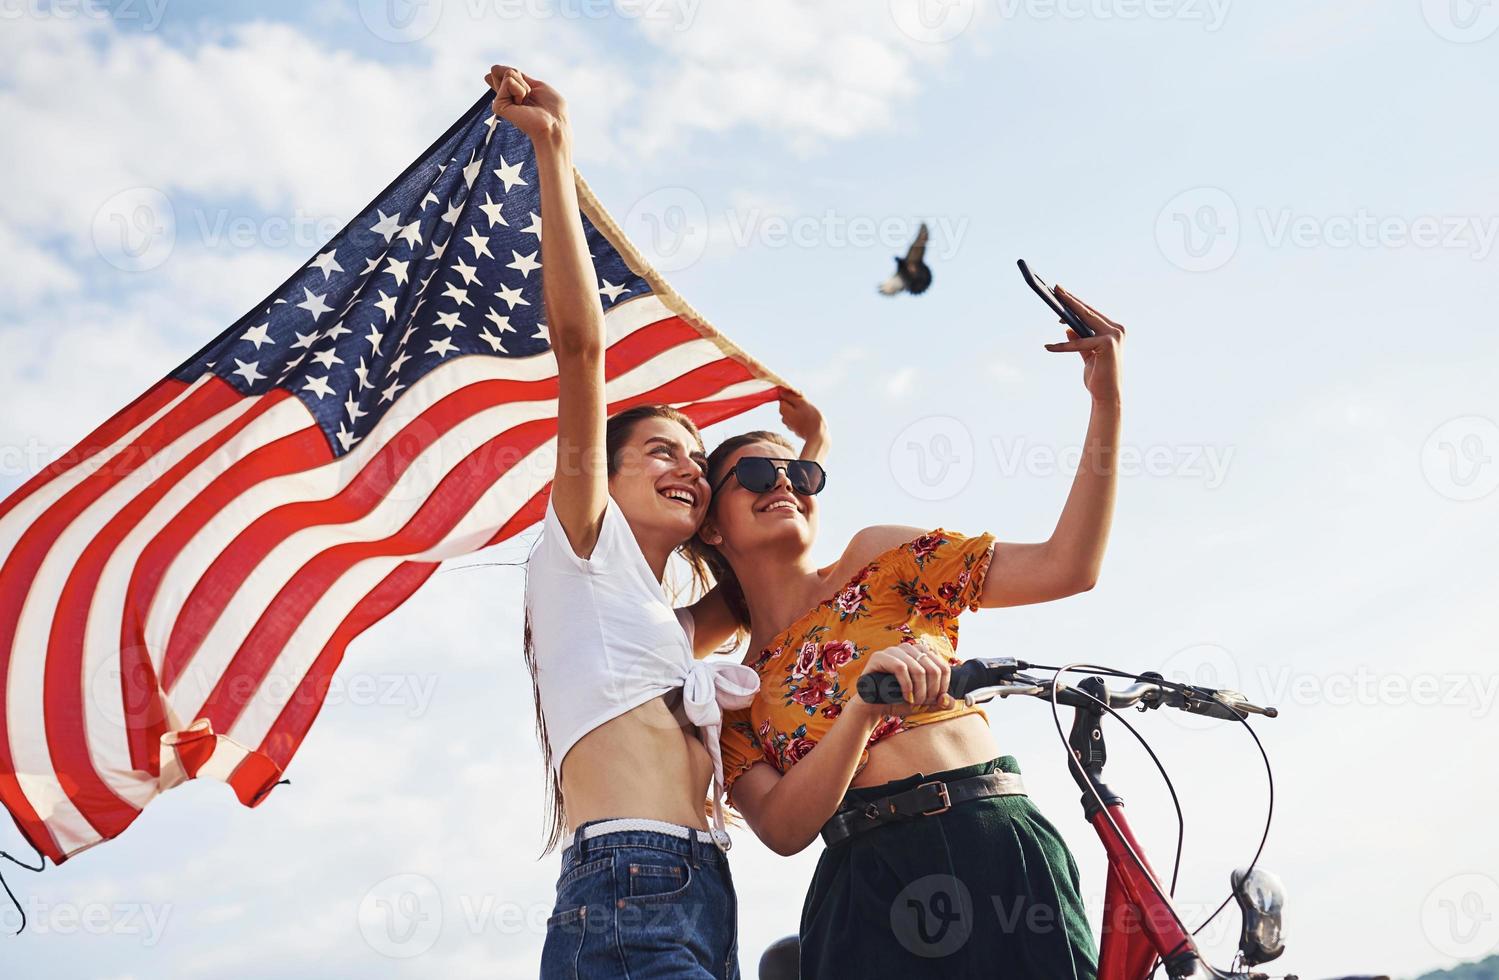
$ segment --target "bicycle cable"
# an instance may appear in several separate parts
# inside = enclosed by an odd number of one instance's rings
[[[1274,789],[1273,770],[1262,742],[1249,724],[1246,716],[1238,719],[1254,741],[1261,754],[1266,769],[1268,788],[1268,800],[1266,820],[1259,845],[1245,873],[1246,879],[1254,870],[1266,844],[1272,821],[1275,795]],[[1212,922],[1227,906],[1234,897],[1232,889],[1229,894],[1212,914],[1193,932],[1194,936]]]
[[[1259,750],[1259,756],[1265,765],[1265,781],[1268,785],[1268,802],[1265,808],[1265,828],[1259,837],[1259,847],[1255,849],[1255,857],[1249,861],[1249,868],[1243,870],[1248,878],[1259,864],[1259,859],[1265,850],[1265,844],[1270,838],[1270,828],[1276,814],[1276,774],[1270,762],[1270,755],[1265,750],[1265,743],[1260,741],[1258,735],[1246,716],[1237,716],[1236,721],[1243,726],[1251,739],[1255,740],[1255,748]],[[1146,677],[1127,671],[1087,664],[1084,671],[1073,668],[1072,673],[1088,673],[1111,677],[1124,677],[1131,680],[1142,680],[1180,690],[1192,686],[1159,677]],[[1228,895],[1198,927],[1192,931],[1192,935],[1197,935],[1209,926],[1234,899],[1234,890],[1230,889]],[[1127,728],[1151,756],[1158,770],[1161,762],[1138,732],[1134,730],[1124,718],[1105,704],[1104,708]],[[1181,806],[1172,787],[1172,802],[1177,808],[1178,843],[1177,848],[1177,858],[1179,863],[1181,858],[1180,830],[1183,825],[1181,814]],[[1050,670],[1060,672],[1065,669],[1044,664],[1029,664],[1035,670]],[[1177,868],[1172,870],[1171,887],[1171,896],[1177,894]],[[1171,789],[1171,780],[1162,768],[1162,778],[1166,778],[1166,785]],[[1156,967],[1151,972],[1152,977],[1160,967]]]
[[[1178,883],[1182,856],[1184,852],[1184,842],[1185,820],[1179,797],[1172,781],[1163,764],[1148,742],[1135,727],[1111,706],[1102,704],[1098,699],[1077,688],[1071,688],[1087,696],[1106,710],[1138,741],[1148,754],[1162,776],[1172,800],[1178,823],[1176,851],[1173,863],[1169,895],[1174,898],[1175,890]],[[1108,675],[1138,679],[1139,677],[1120,671],[1111,671]],[[1096,674],[1102,674],[1103,672],[1089,669],[1074,672]]]
[[[1187,933],[1187,927],[1182,921],[1169,897],[1161,891],[1159,882],[1118,825],[1080,761],[1074,754],[1061,727],[1057,686],[1054,679],[1049,697],[1055,729],[1065,748],[1070,767],[1076,769],[1082,778],[1080,780],[1099,807],[1099,811],[1108,822],[1116,837],[1170,914],[1177,926],[1183,933]],[[1107,672],[1113,676],[1129,676],[1113,670],[1079,662],[1056,668],[1042,667],[1038,669],[1054,669],[1058,675],[1065,672]],[[1076,686],[1070,689],[1078,692],[1102,708],[1132,731],[1133,729],[1112,706]],[[1177,796],[1166,772],[1153,751],[1146,747],[1171,789],[1174,801]],[[1179,823],[1179,843],[1184,834],[1184,823]],[[1217,974],[1217,970],[1208,963],[1208,969]]]
[[[1177,787],[1171,782],[1171,778],[1156,753],[1156,749],[1150,748],[1150,744],[1135,726],[1124,720],[1124,716],[1114,710],[1114,706],[1102,705],[1132,735],[1150,757],[1151,762],[1156,763],[1156,769],[1160,776],[1166,783],[1166,789],[1171,795],[1171,804],[1177,811],[1177,855],[1171,863],[1171,887],[1167,890],[1171,898],[1177,898],[1177,881],[1181,874],[1181,855],[1186,847],[1187,825],[1187,819],[1181,810],[1181,799],[1177,795]],[[1157,956],[1156,961],[1151,966],[1147,977],[1154,977],[1165,962]],[[1122,671],[1114,671],[1113,676],[1130,676]],[[1093,698],[1094,703],[1102,704],[1097,698]],[[1081,693],[1093,697],[1086,690]]]
[[[1065,747],[1070,767],[1078,769],[1085,777],[1082,781],[1128,854],[1148,880],[1153,890],[1166,906],[1179,929],[1187,933],[1187,929],[1168,897],[1162,894],[1159,883],[1139,854],[1125,837],[1073,752],[1061,728],[1057,687],[1053,682],[1050,700],[1054,725]],[[1171,891],[1173,896],[1178,872],[1184,834],[1184,819],[1174,786],[1155,752],[1148,743],[1120,713],[1111,706],[1080,688],[1071,687],[1107,712],[1131,732],[1146,750],[1165,780],[1177,810],[1179,826],[1177,855],[1173,870]],[[1059,674],[1066,672],[1087,673],[1145,681],[1179,689],[1190,686],[1080,662],[1058,667],[1029,664],[1032,669],[1051,670]],[[1270,801],[1260,845],[1245,875],[1252,872],[1265,846],[1273,817],[1273,771],[1261,741],[1248,723],[1247,717],[1236,715],[1237,720],[1248,730],[1262,756],[1270,785]],[[1205,921],[1189,934],[1194,936],[1209,924],[1233,898],[1233,891]],[[1231,975],[1224,973],[1199,955],[1199,963],[1215,977],[1231,980]],[[1153,976],[1164,962],[1158,957],[1147,976]]]

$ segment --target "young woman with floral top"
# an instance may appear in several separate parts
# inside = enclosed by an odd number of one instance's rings
[[[1093,977],[1096,951],[1079,896],[1077,868],[1059,833],[1023,794],[1015,759],[1000,753],[984,712],[955,703],[946,693],[962,611],[1048,601],[1091,589],[1099,572],[1111,521],[1120,426],[1119,374],[1123,328],[1058,287],[1057,293],[1097,334],[1046,345],[1050,351],[1080,353],[1092,407],[1083,460],[1053,534],[1044,543],[995,543],[994,537],[899,526],[870,526],[854,536],[837,563],[818,569],[809,558],[817,526],[820,476],[789,460],[784,441],[769,433],[748,433],[718,447],[708,461],[714,496],[698,539],[751,638],[745,662],[761,676],[761,689],[747,709],[728,712],[721,747],[730,801],[764,843],[782,855],[798,853],[822,834],[827,842],[804,905],[801,924],[803,980],[856,977]],[[867,672],[894,673],[908,702],[895,708],[865,704],[855,693],[858,677]]]

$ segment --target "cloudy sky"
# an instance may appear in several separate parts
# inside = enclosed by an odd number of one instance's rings
[[[242,3],[0,1],[0,251],[0,492],[11,490],[223,330],[303,262],[477,98],[490,63],[509,62],[558,86],[571,103],[580,171],[681,292],[731,337],[822,404],[835,436],[818,556],[831,561],[858,527],[895,521],[1042,540],[1063,502],[1088,409],[1075,358],[1044,351],[1056,328],[1013,271],[1022,257],[1126,324],[1125,473],[1110,552],[1097,589],[1059,603],[970,615],[963,651],[1166,671],[1240,689],[1283,714],[1258,726],[1275,766],[1276,819],[1264,860],[1289,887],[1286,970],[1411,974],[1499,949],[1499,846],[1492,833],[1499,665],[1499,423],[1497,136],[1482,114],[1499,90],[1499,8],[1461,0],[861,0],[710,5],[692,0],[395,0]],[[0,938],[7,975],[94,978],[534,976],[557,858],[540,858],[541,776],[519,643],[520,571],[468,565],[523,556],[520,540],[451,563],[400,609],[353,642],[328,704],[276,794],[248,811],[222,785],[190,783],[161,796],[125,835],[38,877],[3,865],[32,920],[24,936]],[[1154,716],[1139,720],[1172,772],[1188,818],[1180,906],[1200,922],[1253,851],[1267,804],[1264,771],[1242,730]],[[1096,924],[1104,869],[1041,704],[996,705],[993,728],[1077,853]],[[741,830],[733,854],[746,968],[773,938],[792,932],[816,850],[781,860]],[[1165,789],[1139,749],[1118,736],[1110,772],[1159,868],[1176,830]],[[873,291],[920,220],[930,224],[931,293],[888,300]],[[1222,918],[1204,931],[1205,945],[1226,963],[1237,924]],[[774,423],[764,409],[709,436]],[[7,821],[0,850],[28,852]]]

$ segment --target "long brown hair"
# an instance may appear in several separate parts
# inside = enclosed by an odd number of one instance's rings
[[[541,700],[537,664],[527,602],[523,638],[524,659],[532,680],[536,733],[543,755],[547,799],[544,855],[554,849],[560,842],[567,823],[565,805],[559,778],[555,769]],[[670,405],[642,405],[618,412],[607,420],[605,438],[607,473],[611,478],[618,471],[620,454],[632,437],[638,424],[648,419],[659,418],[677,422],[691,434],[701,450],[703,446],[701,433],[690,417]],[[703,595],[711,586],[709,567],[704,559],[693,550],[691,539],[676,551],[686,561],[690,575],[690,589],[697,596]]]
[[[742,632],[749,630],[751,625],[750,613],[740,584],[732,568],[719,550],[703,541],[699,535],[695,535],[686,546],[687,552],[711,574]],[[767,442],[782,446],[794,457],[796,450],[786,438],[772,431],[757,430],[729,438],[718,445],[708,457],[707,473],[710,487],[717,487],[727,469],[727,462],[734,452],[748,445],[761,442]],[[710,517],[714,503],[710,500],[709,509]],[[736,644],[741,637],[737,636],[731,641]]]

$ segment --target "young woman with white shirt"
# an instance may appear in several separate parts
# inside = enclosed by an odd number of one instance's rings
[[[723,708],[747,704],[759,678],[743,665],[701,661],[737,631],[737,620],[716,591],[683,609],[674,609],[661,585],[668,559],[693,537],[709,505],[702,440],[690,418],[666,406],[641,406],[606,420],[603,312],[575,191],[565,102],[551,87],[512,68],[495,65],[485,79],[496,92],[493,111],[531,138],[540,186],[545,307],[553,352],[558,364],[558,462],[541,535],[527,564],[526,653],[535,684],[538,724],[554,796],[548,850],[570,831],[542,957],[543,978],[641,976],[737,978],[737,905],[724,851],[719,736]],[[782,418],[806,443],[808,459],[824,453],[826,432],[819,412],[798,395],[783,393]],[[704,812],[712,784],[712,830]]]

